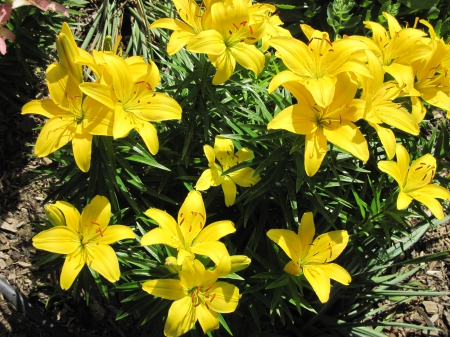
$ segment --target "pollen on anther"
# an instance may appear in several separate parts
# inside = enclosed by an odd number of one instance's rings
[[[239,29],[239,25],[238,27],[234,22],[233,25],[236,29]]]
[[[232,31],[230,30],[229,29],[229,34],[232,35]]]
[[[211,298],[210,301],[210,303],[213,301],[216,296],[216,293],[214,293]]]
[[[209,285],[205,290],[205,292],[206,292],[212,288],[213,286],[213,284]]]
[[[189,228],[189,232],[191,232],[192,228],[192,224]]]
[[[185,219],[183,217],[182,220],[180,222],[180,227],[182,225]]]
[[[253,34],[253,29],[250,25],[249,27],[250,33]]]
[[[199,284],[196,291],[197,295],[200,291],[202,287],[201,283],[200,286]]]

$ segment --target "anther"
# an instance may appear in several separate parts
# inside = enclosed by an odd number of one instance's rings
[[[189,232],[191,232],[192,228],[192,224],[189,228]]]
[[[191,295],[192,303],[196,302],[195,301],[195,295],[193,292]]]
[[[250,25],[249,27],[250,33],[253,34],[253,29]]]
[[[180,227],[182,225],[185,219],[183,217],[182,220],[180,222]]]
[[[210,301],[210,303],[213,301],[216,296],[216,293],[214,293],[211,298]]]
[[[197,295],[200,291],[202,287],[201,283],[200,286],[199,284],[196,291]]]
[[[206,292],[212,288],[213,286],[213,284],[209,285],[205,290],[205,292]]]
[[[144,81],[139,81],[135,83],[136,85],[141,84],[146,82]]]
[[[239,29],[239,25],[238,27],[234,22],[233,25],[236,29]]]
[[[230,29],[229,32],[230,36],[232,33],[232,31]]]

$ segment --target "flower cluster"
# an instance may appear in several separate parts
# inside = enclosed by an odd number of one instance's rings
[[[217,313],[230,313],[236,309],[240,296],[238,287],[226,282],[217,282],[218,278],[229,274],[232,270],[236,271],[244,269],[250,262],[247,257],[238,256],[232,260],[225,245],[217,240],[236,231],[234,225],[231,221],[225,220],[206,225],[206,212],[201,193],[194,190],[190,192],[179,210],[178,221],[164,211],[152,208],[144,213],[157,222],[160,227],[152,230],[142,237],[141,245],[163,244],[177,249],[177,255],[176,259],[169,269],[178,272],[179,280],[172,279],[160,279],[146,281],[143,285],[143,290],[153,295],[174,301],[169,310],[164,330],[165,336],[179,336],[189,331],[198,320],[205,333],[219,328],[219,321]],[[215,265],[214,270],[206,270],[204,265],[194,257],[198,255],[208,256]]]
[[[394,127],[413,135],[419,135],[419,124],[423,118],[425,111],[421,99],[432,105],[448,110],[450,106],[447,72],[449,68],[450,49],[442,40],[437,38],[432,27],[425,20],[420,21],[430,29],[430,38],[425,37],[426,33],[416,28],[402,28],[393,16],[387,13],[383,13],[389,24],[389,34],[380,24],[373,22],[365,22],[367,28],[372,29],[372,39],[359,36],[345,37],[334,42],[330,41],[328,34],[314,29],[306,25],[300,26],[310,42],[306,44],[291,37],[273,37],[268,43],[276,49],[279,56],[290,70],[283,71],[273,77],[268,90],[273,91],[281,85],[293,94],[298,103],[283,110],[268,124],[268,129],[283,129],[306,136],[305,145],[305,170],[310,177],[317,172],[327,152],[328,141],[351,153],[363,161],[367,161],[369,157],[368,143],[355,123],[362,118],[375,129],[390,159],[395,155],[396,139],[392,130],[383,124]],[[409,96],[414,110],[410,114],[401,104],[394,102],[395,98]],[[393,80],[385,81],[385,74],[392,76]],[[362,89],[360,97],[356,97],[358,89]]]
[[[152,61],[145,62],[143,58],[136,56],[125,59],[110,51],[101,51],[93,50],[93,56],[77,46],[68,26],[65,22],[57,39],[57,51],[60,62],[51,64],[46,71],[47,83],[51,98],[31,101],[23,107],[22,114],[39,114],[49,119],[43,128],[36,142],[35,155],[43,157],[57,150],[71,141],[75,160],[81,171],[87,172],[90,168],[93,135],[112,136],[116,139],[125,137],[134,128],[140,135],[151,153],[156,154],[159,148],[157,133],[152,123],[161,121],[181,118],[181,107],[175,100],[164,94],[154,91],[161,81],[158,69]],[[95,75],[96,82],[83,82],[82,65],[88,66]]]
[[[251,1],[233,0],[218,1],[214,0],[203,1],[202,8],[198,6],[195,0],[172,0],[182,21],[168,18],[156,20],[150,28],[164,28],[173,30],[167,49],[169,55],[175,54],[185,46],[187,50],[196,53],[207,54],[211,62],[218,70],[213,79],[213,84],[218,85],[228,80],[234,71],[237,62],[243,67],[251,70],[257,75],[263,70],[265,59],[264,55],[254,44],[262,39],[262,49],[267,50],[269,38],[276,36],[291,36],[288,30],[281,27],[282,22],[276,14],[276,6],[269,4],[251,3]]]

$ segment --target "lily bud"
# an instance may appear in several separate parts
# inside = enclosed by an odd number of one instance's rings
[[[232,255],[234,256],[230,256],[231,262],[231,269],[230,273],[234,273],[245,269],[250,265],[251,261],[252,260],[248,257],[244,255]]]
[[[178,274],[179,271],[181,271],[181,266],[177,264],[177,260],[175,257],[171,256],[169,257],[167,257],[165,261],[165,265],[166,269],[170,272],[174,274]]]
[[[61,64],[71,72],[80,83],[82,82],[82,66],[74,63],[75,57],[79,55],[79,51],[75,41],[69,27],[66,23],[63,23],[61,33],[57,36],[56,43],[57,51],[59,60]]]
[[[53,226],[65,226],[66,224],[65,218],[63,214],[59,208],[58,209],[56,205],[52,204],[51,204],[43,208],[46,214],[48,219]]]

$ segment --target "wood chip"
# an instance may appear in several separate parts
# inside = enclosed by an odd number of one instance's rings
[[[13,225],[8,223],[8,222],[5,221],[1,223],[0,228],[7,231],[14,233],[18,232],[17,231],[17,228]]]
[[[29,267],[33,266],[30,264],[32,263],[22,261],[18,261],[16,264],[24,268]]]

